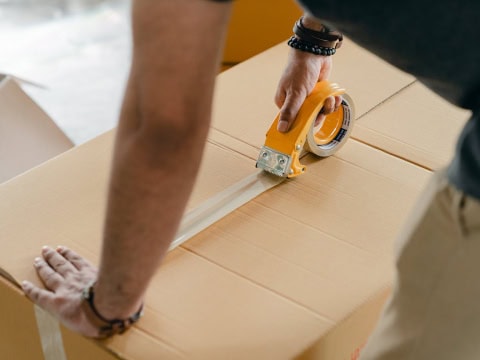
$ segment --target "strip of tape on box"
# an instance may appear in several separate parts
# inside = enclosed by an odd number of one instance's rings
[[[45,310],[36,305],[35,304],[34,310],[42,348],[45,360],[67,360],[63,344],[62,336],[58,320]]]
[[[169,249],[171,250],[182,244],[203,230],[241,206],[268,190],[279,184],[285,179],[267,173],[263,171],[257,171],[208,199],[185,215],[182,220],[179,230]],[[67,360],[65,354],[59,323],[54,317],[44,310],[35,305],[35,314],[43,351],[45,360]]]

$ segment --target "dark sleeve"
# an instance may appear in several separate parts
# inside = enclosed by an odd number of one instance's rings
[[[480,11],[480,1],[476,0],[455,1],[451,0],[394,0],[387,3],[383,0],[364,0],[360,1],[350,0],[298,0],[307,11],[328,25],[332,26],[342,32],[360,45],[401,69],[414,75],[424,84],[441,96],[456,105],[470,109],[478,109],[480,105],[480,48],[477,44],[480,37],[480,28],[478,18]]]

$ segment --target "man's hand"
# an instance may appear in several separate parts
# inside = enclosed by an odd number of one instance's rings
[[[53,249],[47,247],[42,252],[43,258],[36,260],[35,266],[47,290],[40,289],[27,282],[23,284],[24,291],[33,301],[52,313],[68,327],[86,336],[97,337],[100,333],[87,319],[81,308],[81,295],[84,288],[96,279],[94,306],[105,319],[126,319],[138,310],[150,281],[174,237],[193,187],[200,163],[210,124],[212,97],[232,3],[197,0],[137,0],[132,2],[133,57],[118,127],[111,173],[102,251],[98,275],[96,269],[78,255],[65,248]]]
[[[280,109],[280,117],[277,129],[281,132],[287,132],[290,128],[299,110],[305,99],[310,93],[318,81],[327,79],[331,71],[332,65],[332,60],[331,56],[321,56],[297,50],[292,49],[289,56],[288,64],[280,80],[275,97],[275,103]],[[321,112],[314,123],[317,127],[324,119],[326,115],[336,110],[340,105],[342,100],[340,96],[327,98]]]
[[[96,279],[97,271],[89,262],[73,251],[65,247],[59,247],[55,250],[47,246],[42,249],[42,257],[37,257],[34,261],[34,266],[46,289],[42,289],[27,281],[22,282],[22,287],[25,293],[32,301],[53,314],[55,314],[64,325],[72,330],[89,337],[98,337],[99,331],[87,319],[81,308],[82,296],[82,291]]]
[[[275,97],[275,103],[280,109],[280,116],[278,124],[278,131],[283,132],[287,132],[290,128],[299,110],[305,99],[311,92],[317,82],[328,79],[332,68],[332,57],[313,54],[295,49],[291,49],[289,57],[288,64],[280,80]],[[340,96],[327,98],[321,111],[317,117],[314,126],[319,127],[327,115],[333,112],[340,106],[342,99]],[[319,20],[307,13],[302,17],[303,23],[307,28],[316,31],[321,31],[324,27]]]

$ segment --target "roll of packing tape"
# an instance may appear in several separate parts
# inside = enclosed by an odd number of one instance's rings
[[[342,147],[350,135],[353,128],[354,110],[354,106],[351,97],[346,94],[342,94],[342,103],[336,111],[326,116],[322,123],[317,126],[313,123],[310,130],[307,134],[307,138],[304,146],[305,150],[318,156],[325,157],[331,156]]]

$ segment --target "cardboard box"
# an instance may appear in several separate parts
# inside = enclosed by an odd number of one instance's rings
[[[62,328],[63,348],[68,359],[173,359],[184,358],[207,359],[288,359],[292,358],[349,359],[355,356],[366,340],[387,293],[392,276],[391,244],[430,172],[420,167],[352,139],[337,155],[320,161],[312,156],[305,158],[309,169],[305,175],[282,183],[224,218],[169,254],[154,278],[146,299],[146,315],[139,324],[126,334],[98,343],[85,339]],[[24,279],[40,283],[31,264],[43,244],[67,245],[97,264],[99,258],[108,176],[114,133],[110,132],[61,155],[0,186],[0,263],[4,276],[0,288],[2,296],[2,316],[0,353],[13,355],[15,359],[41,359],[44,345],[37,329],[35,310],[14,284]],[[254,161],[265,132],[277,111],[272,102],[273,92],[288,49],[282,45],[224,73],[219,78],[213,124],[199,178],[188,207],[193,208],[209,197],[254,172]],[[412,82],[412,78],[394,70],[358,47],[351,46],[346,54],[365,64],[367,69],[358,74],[352,68],[335,70],[355,100],[359,114],[366,113]],[[381,74],[377,80],[371,80],[371,73]],[[373,82],[376,86],[362,90]]]
[[[361,117],[354,127],[352,137],[372,146],[431,170],[446,166],[453,155],[454,150],[457,139],[471,112],[456,107],[434,94],[417,81],[407,87],[402,89],[394,96],[382,103],[370,112]]]
[[[294,0],[279,1],[275,0],[265,0],[260,2],[252,0],[233,1],[233,9],[231,18],[228,29],[223,58],[224,63],[233,64],[241,62],[261,52],[282,41],[285,41],[291,36],[294,23],[302,14],[302,10]]]
[[[226,217],[169,255],[154,279],[147,296],[145,318],[131,332],[103,343],[104,349],[126,359],[187,358],[291,358],[300,354],[334,329],[358,307],[385,290],[391,278],[390,244],[429,172],[351,140],[341,157],[332,157],[320,162],[310,159],[309,175],[284,183]],[[39,283],[31,263],[43,244],[66,244],[94,262],[98,262],[105,194],[112,135],[108,134],[73,150],[3,185],[0,189],[1,239],[8,239],[0,258],[1,267],[16,281],[26,278]],[[214,145],[208,145],[200,183],[190,206],[219,187],[225,187],[251,172],[252,160]],[[348,355],[356,349],[339,347],[338,354]],[[367,333],[363,333],[360,343],[366,342]],[[24,219],[31,219],[26,227]]]
[[[24,92],[15,78],[0,74],[0,183],[4,182],[11,178],[24,172],[61,153],[72,147],[73,143],[58,127],[43,110],[38,107]]]

